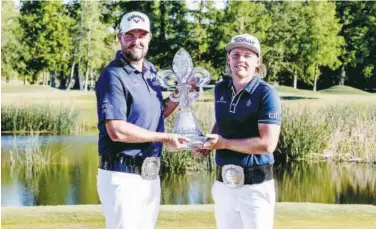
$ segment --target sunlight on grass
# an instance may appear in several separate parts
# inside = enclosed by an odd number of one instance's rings
[[[275,224],[275,229],[290,228],[295,228],[314,229],[318,228],[345,229],[361,228],[368,229],[375,228],[376,207],[369,205],[336,205],[322,204],[300,203],[277,203],[276,207]],[[78,205],[74,206],[52,206],[30,207],[6,207],[2,208],[2,228],[33,228],[37,229],[44,228],[62,228],[66,229],[81,228],[104,228],[105,226],[103,214],[99,205]],[[202,229],[215,228],[214,209],[214,205],[163,205],[160,212],[157,223],[157,229],[170,229],[177,228]]]
[[[337,94],[355,95],[367,95],[371,94],[367,92],[362,90],[347,86],[341,86],[337,85],[329,88],[328,89],[320,90],[320,93]]]

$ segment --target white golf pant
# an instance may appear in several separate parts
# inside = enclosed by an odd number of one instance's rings
[[[228,187],[223,183],[216,180],[212,188],[212,194],[215,204],[215,216],[216,224],[218,229],[273,229],[275,202],[275,191],[274,180],[266,181],[260,184],[247,185],[237,188],[232,188]]]
[[[106,229],[154,229],[157,220],[160,204],[160,196],[161,192],[159,175],[155,180],[144,180],[140,175],[136,174],[109,171],[100,169],[98,169],[97,182],[97,189],[106,221]]]

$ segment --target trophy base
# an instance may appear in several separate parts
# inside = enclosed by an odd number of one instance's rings
[[[207,139],[205,136],[191,135],[182,135],[186,137],[191,140],[183,147],[181,148],[184,149],[189,149],[202,148]]]

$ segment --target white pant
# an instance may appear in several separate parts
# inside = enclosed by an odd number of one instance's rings
[[[229,188],[223,183],[216,180],[212,188],[212,194],[215,204],[215,216],[216,224],[218,229],[272,229],[273,227],[275,202],[275,193],[274,180],[266,181],[260,184],[247,185],[237,188]]]
[[[106,221],[106,229],[154,229],[159,211],[161,190],[160,185],[160,180],[159,176],[154,180],[151,181],[142,179],[140,175],[120,172],[116,172],[98,169],[97,182],[97,189]]]

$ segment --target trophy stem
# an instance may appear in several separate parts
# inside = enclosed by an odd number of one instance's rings
[[[191,101],[191,100],[188,95],[189,95],[189,91],[191,87],[189,84],[183,84],[178,86],[178,90],[180,91],[180,107],[183,108],[190,107]]]
[[[190,107],[186,107],[180,109],[174,124],[173,131],[171,132],[181,134],[186,136],[195,135],[203,136],[202,132],[198,124],[197,118],[195,116],[191,108]]]

